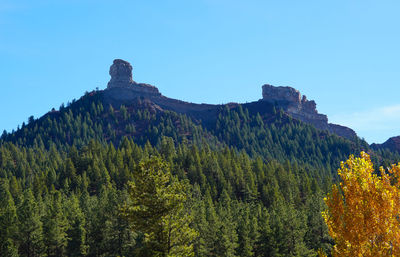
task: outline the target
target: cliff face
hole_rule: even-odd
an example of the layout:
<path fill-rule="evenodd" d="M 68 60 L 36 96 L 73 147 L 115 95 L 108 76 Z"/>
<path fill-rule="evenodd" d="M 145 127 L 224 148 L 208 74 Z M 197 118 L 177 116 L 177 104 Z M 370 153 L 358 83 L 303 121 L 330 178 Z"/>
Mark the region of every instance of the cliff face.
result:
<path fill-rule="evenodd" d="M 320 115 L 316 109 L 316 105 L 315 101 L 306 99 L 308 98 L 304 95 L 302 96 L 299 91 L 293 88 L 289 87 L 277 87 L 267 84 L 262 86 L 262 100 L 269 102 L 282 109 L 288 114 L 293 117 L 304 122 L 312 125 L 319 129 L 326 130 L 330 132 L 346 138 L 351 139 L 357 137 L 356 133 L 352 129 L 342 126 L 328 123 L 328 119 L 326 115 L 321 114 Z"/>
<path fill-rule="evenodd" d="M 200 104 L 190 103 L 166 97 L 161 94 L 157 88 L 149 84 L 137 83 L 132 79 L 132 67 L 129 62 L 116 58 L 110 68 L 110 74 L 111 78 L 106 89 L 103 93 L 105 102 L 112 105 L 128 104 L 139 99 L 145 99 L 149 100 L 160 108 L 186 114 L 192 117 L 211 124 L 216 118 L 218 111 L 222 105 Z M 306 123 L 310 124 L 319 129 L 326 130 L 330 132 L 349 139 L 352 139 L 357 136 L 355 132 L 349 128 L 334 124 L 329 124 L 327 116 L 317 112 L 315 102 L 311 100 L 307 100 L 306 96 L 302 96 L 298 90 L 290 87 L 277 87 L 270 85 L 263 85 L 262 90 L 263 102 L 272 108 L 273 105 L 283 109 L 286 113 L 294 118 Z M 260 101 L 246 104 L 246 108 L 253 109 L 261 114 L 266 112 L 270 109 L 263 104 L 259 105 Z"/>
<path fill-rule="evenodd" d="M 132 78 L 132 67 L 130 63 L 126 61 L 119 59 L 115 59 L 111 65 L 109 73 L 111 77 L 110 81 L 108 82 L 107 89 L 116 89 L 114 88 L 123 89 L 130 89 L 126 92 L 131 93 L 135 92 L 140 94 L 151 95 L 161 95 L 156 87 L 148 84 L 140 83 L 136 83 Z M 124 95 L 120 95 L 120 97 L 124 98 Z"/>
<path fill-rule="evenodd" d="M 262 91 L 263 101 L 269 102 L 282 109 L 290 115 L 297 119 L 301 120 L 308 123 L 311 123 L 318 128 L 323 129 L 328 129 L 327 125 L 328 121 L 327 116 L 322 114 L 319 114 L 316 109 L 316 102 L 307 100 L 306 96 L 302 96 L 299 91 L 293 88 L 289 87 L 277 87 L 267 84 L 262 86 Z"/>

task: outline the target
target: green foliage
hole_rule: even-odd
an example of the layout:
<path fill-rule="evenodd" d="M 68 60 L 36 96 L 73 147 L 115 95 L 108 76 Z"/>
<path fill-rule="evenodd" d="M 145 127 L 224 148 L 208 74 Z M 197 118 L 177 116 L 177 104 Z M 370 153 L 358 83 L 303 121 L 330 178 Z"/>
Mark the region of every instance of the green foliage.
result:
<path fill-rule="evenodd" d="M 18 207 L 18 233 L 17 235 L 20 255 L 25 256 L 41 256 L 44 250 L 43 241 L 43 234 L 42 223 L 40 219 L 40 213 L 39 206 L 33 195 L 31 189 L 26 190 Z"/>
<path fill-rule="evenodd" d="M 336 170 L 340 161 L 353 152 L 369 148 L 362 140 L 349 141 L 294 120 L 272 107 L 261 112 L 242 106 L 225 106 L 218 111 L 215 118 L 203 123 L 197 118 L 155 108 L 139 98 L 124 106 L 113 105 L 103 102 L 100 90 L 87 94 L 79 100 L 37 119 L 33 119 L 14 133 L 3 133 L 0 142 L 0 256 L 256 256 L 315 256 L 318 248 L 328 252 L 333 243 L 319 212 L 325 208 L 321 198 L 336 179 L 332 171 Z M 379 166 L 400 160 L 399 154 L 378 150 L 370 156 Z"/>
<path fill-rule="evenodd" d="M 74 195 L 70 195 L 72 196 L 65 202 L 65 206 L 64 210 L 65 214 L 68 219 L 68 223 L 69 225 L 66 231 L 68 238 L 66 249 L 68 256 L 75 257 L 83 256 L 87 253 L 86 234 L 86 229 L 85 227 L 86 223 L 85 216 L 79 204 L 78 198 Z"/>
<path fill-rule="evenodd" d="M 17 249 L 16 241 L 17 231 L 17 219 L 16 208 L 12 197 L 9 191 L 8 180 L 0 179 L 0 239 L 0 256 L 18 256 Z"/>
<path fill-rule="evenodd" d="M 180 182 L 172 176 L 167 165 L 158 158 L 152 158 L 148 160 L 140 162 L 134 174 L 133 181 L 128 184 L 129 188 L 129 197 L 130 203 L 124 208 L 124 212 L 131 223 L 134 231 L 138 233 L 143 233 L 145 238 L 145 249 L 140 251 L 151 253 L 151 256 L 193 256 L 193 247 L 192 243 L 198 234 L 188 225 L 192 222 L 192 217 L 184 208 L 184 204 L 186 200 L 186 188 L 184 183 Z"/>
<path fill-rule="evenodd" d="M 47 196 L 44 203 L 45 207 L 45 212 L 42 217 L 43 231 L 43 241 L 45 252 L 47 256 L 65 256 L 66 249 L 67 243 L 67 234 L 66 232 L 68 223 L 66 217 L 63 212 L 61 195 L 58 191 L 54 193 Z"/>
<path fill-rule="evenodd" d="M 321 189 L 318 185 L 330 184 L 329 173 L 322 177 L 308 165 L 284 163 L 273 161 L 267 163 L 260 158 L 252 159 L 244 152 L 238 152 L 231 148 L 213 150 L 205 146 L 201 148 L 174 143 L 165 137 L 156 148 L 148 144 L 143 147 L 128 139 L 124 139 L 116 149 L 112 144 L 104 145 L 96 140 L 81 148 L 72 147 L 66 151 L 51 149 L 17 147 L 9 142 L 0 146 L 0 170 L 3 177 L 3 196 L 2 209 L 17 216 L 16 222 L 7 223 L 10 232 L 4 245 L 23 256 L 29 254 L 33 256 L 58 254 L 68 256 L 130 256 L 150 253 L 147 248 L 165 250 L 165 234 L 179 234 L 178 231 L 198 231 L 198 237 L 173 236 L 173 240 L 180 240 L 179 244 L 190 243 L 196 256 L 285 256 L 290 248 L 293 254 L 305 256 L 311 251 L 321 248 L 328 249 L 331 243 L 325 232 L 326 228 L 317 218 L 320 212 Z M 151 226 L 139 219 L 127 219 L 120 213 L 124 203 L 132 207 L 136 201 L 136 215 L 151 214 L 152 218 L 146 219 Z M 285 224 L 290 224 L 295 244 L 287 245 L 289 236 Z M 146 208 L 139 203 L 145 203 L 155 208 Z M 314 235 L 314 231 L 323 231 L 321 236 Z M 160 236 L 155 234 L 158 229 Z"/>

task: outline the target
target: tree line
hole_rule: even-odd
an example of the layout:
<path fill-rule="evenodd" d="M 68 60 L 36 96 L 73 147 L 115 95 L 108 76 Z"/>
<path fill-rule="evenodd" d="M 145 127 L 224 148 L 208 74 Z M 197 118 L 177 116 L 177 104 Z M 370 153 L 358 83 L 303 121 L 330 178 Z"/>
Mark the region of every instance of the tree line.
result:
<path fill-rule="evenodd" d="M 239 152 L 231 148 L 215 150 L 182 144 L 175 146 L 172 139 L 165 137 L 159 146 L 153 148 L 149 143 L 142 147 L 126 138 L 117 149 L 110 143 L 105 145 L 98 141 L 90 141 L 88 145 L 79 149 L 73 147 L 65 152 L 54 149 L 22 148 L 10 143 L 3 144 L 0 148 L 1 205 L 0 214 L 2 236 L 1 247 L 16 256 L 141 256 L 151 245 L 146 238 L 145 226 L 137 215 L 132 219 L 126 217 L 125 205 L 132 206 L 133 202 L 145 201 L 132 189 L 132 183 L 140 183 L 140 172 L 149 160 L 156 158 L 158 166 L 166 167 L 157 170 L 164 172 L 170 171 L 172 179 L 183 185 L 167 191 L 185 199 L 177 215 L 177 220 L 186 220 L 186 229 L 195 235 L 189 243 L 195 256 L 314 256 L 318 248 L 329 249 L 332 243 L 320 213 L 323 209 L 322 194 L 330 186 L 331 176 L 321 176 L 319 171 L 294 163 L 265 162 L 260 158 L 252 159 L 244 152 Z M 161 178 L 162 172 L 153 178 Z M 151 177 L 148 173 L 144 178 Z"/>

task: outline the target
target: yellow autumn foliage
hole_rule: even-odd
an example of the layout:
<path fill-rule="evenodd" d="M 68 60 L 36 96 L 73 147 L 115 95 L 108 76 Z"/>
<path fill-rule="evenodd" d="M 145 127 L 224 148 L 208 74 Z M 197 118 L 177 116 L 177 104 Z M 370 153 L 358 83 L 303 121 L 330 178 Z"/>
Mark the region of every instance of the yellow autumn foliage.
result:
<path fill-rule="evenodd" d="M 374 173 L 373 165 L 368 154 L 362 152 L 360 157 L 351 156 L 346 162 L 342 162 L 338 173 L 341 179 L 339 186 L 334 185 L 330 194 L 324 199 L 328 209 L 322 213 L 324 219 L 329 229 L 329 233 L 336 243 L 332 251 L 332 255 L 342 257 L 349 256 L 353 257 L 358 256 L 369 257 L 392 256 L 400 256 L 400 182 L 398 178 L 400 177 L 400 163 L 392 166 L 385 171 L 381 166 L 379 176 Z"/>

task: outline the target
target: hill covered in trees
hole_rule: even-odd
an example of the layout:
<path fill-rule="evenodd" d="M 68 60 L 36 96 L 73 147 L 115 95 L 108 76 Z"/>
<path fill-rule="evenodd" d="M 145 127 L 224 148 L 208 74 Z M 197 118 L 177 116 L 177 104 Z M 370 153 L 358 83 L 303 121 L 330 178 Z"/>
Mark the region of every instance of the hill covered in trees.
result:
<path fill-rule="evenodd" d="M 318 248 L 328 252 L 333 243 L 321 216 L 324 207 L 323 196 L 336 180 L 336 170 L 342 160 L 346 160 L 349 155 L 363 151 L 369 152 L 375 164 L 384 166 L 400 160 L 398 153 L 383 149 L 372 150 L 367 143 L 352 134 L 348 129 L 330 125 L 317 113 L 313 104 L 301 99 L 298 106 L 286 101 L 259 101 L 246 104 L 200 105 L 167 98 L 161 95 L 155 87 L 134 82 L 130 74 L 131 66 L 118 61 L 110 70 L 111 78 L 107 89 L 88 92 L 79 99 L 50 112 L 38 119 L 31 118 L 16 131 L 2 134 L 0 144 L 0 256 L 167 256 L 173 252 L 179 256 L 248 256 L 315 256 Z M 159 223 L 170 224 L 170 241 L 153 235 L 155 230 L 164 235 L 164 227 L 158 227 Z M 138 184 L 146 186 L 146 178 L 152 179 L 148 190 L 138 194 Z M 159 206 L 164 206 L 163 215 L 157 215 Z M 181 198 L 182 205 L 169 203 Z M 184 224 L 178 229 L 172 229 L 178 224 Z"/>

